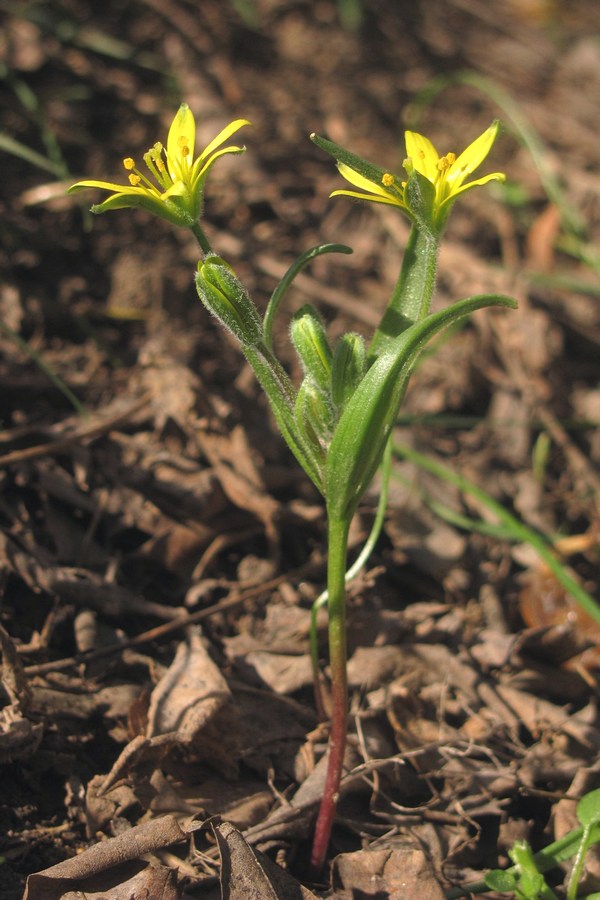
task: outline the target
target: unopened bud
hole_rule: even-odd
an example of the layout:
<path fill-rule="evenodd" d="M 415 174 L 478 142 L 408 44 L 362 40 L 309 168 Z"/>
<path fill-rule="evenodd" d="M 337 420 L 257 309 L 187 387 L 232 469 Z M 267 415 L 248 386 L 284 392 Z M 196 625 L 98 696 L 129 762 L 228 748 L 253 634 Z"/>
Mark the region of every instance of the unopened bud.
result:
<path fill-rule="evenodd" d="M 305 374 L 311 378 L 322 391 L 329 392 L 332 356 L 323 324 L 317 312 L 311 306 L 306 305 L 297 312 L 292 320 L 290 332 L 292 342 L 301 361 Z"/>
<path fill-rule="evenodd" d="M 220 257 L 211 254 L 198 264 L 198 271 L 196 275 L 196 287 L 201 301 L 208 310 L 245 345 L 256 346 L 262 342 L 262 325 L 259 314 L 252 300 L 228 263 Z"/>
<path fill-rule="evenodd" d="M 303 381 L 298 391 L 295 408 L 295 416 L 298 429 L 311 447 L 319 453 L 327 450 L 333 433 L 334 421 L 333 411 L 328 397 L 308 375 Z"/>
<path fill-rule="evenodd" d="M 333 402 L 339 410 L 343 409 L 365 374 L 367 367 L 367 357 L 365 343 L 362 337 L 358 334 L 349 332 L 343 335 L 336 344 L 333 356 L 331 372 L 331 393 Z"/>

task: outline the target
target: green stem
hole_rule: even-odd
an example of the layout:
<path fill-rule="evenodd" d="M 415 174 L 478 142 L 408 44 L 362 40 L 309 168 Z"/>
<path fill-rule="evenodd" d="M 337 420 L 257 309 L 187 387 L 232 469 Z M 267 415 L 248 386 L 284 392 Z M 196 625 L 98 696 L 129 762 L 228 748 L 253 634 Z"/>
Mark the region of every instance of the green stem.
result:
<path fill-rule="evenodd" d="M 391 340 L 395 338 L 415 322 L 424 318 L 429 312 L 432 297 L 435 288 L 439 242 L 433 234 L 412 224 L 398 280 L 387 308 L 371 343 L 370 358 L 378 356 Z"/>
<path fill-rule="evenodd" d="M 351 521 L 329 517 L 328 526 L 328 565 L 329 621 L 328 625 L 332 699 L 332 711 L 328 749 L 328 764 L 324 789 L 316 824 L 311 857 L 311 868 L 315 877 L 322 869 L 325 861 L 335 813 L 347 738 L 347 708 L 348 702 L 346 633 L 345 608 L 346 604 L 345 581 L 348 532 Z"/>
<path fill-rule="evenodd" d="M 205 255 L 212 252 L 210 244 L 199 224 L 196 222 L 191 226 L 191 230 L 198 242 L 202 251 Z"/>
<path fill-rule="evenodd" d="M 345 575 L 345 585 L 353 580 L 365 566 L 378 541 L 384 523 L 388 499 L 392 457 L 392 441 L 391 436 L 386 446 L 382 463 L 380 492 L 376 514 L 370 533 L 360 553 Z M 327 588 L 316 598 L 311 609 L 310 630 L 310 652 L 312 665 L 315 702 L 318 717 L 322 722 L 326 717 L 322 695 L 320 677 L 318 643 L 317 615 L 320 609 L 327 604 L 329 594 Z"/>
<path fill-rule="evenodd" d="M 581 843 L 576 855 L 569 879 L 566 896 L 567 900 L 576 900 L 577 896 L 579 883 L 583 871 L 586 855 L 591 843 L 590 839 L 591 835 L 591 826 L 584 826 Z"/>

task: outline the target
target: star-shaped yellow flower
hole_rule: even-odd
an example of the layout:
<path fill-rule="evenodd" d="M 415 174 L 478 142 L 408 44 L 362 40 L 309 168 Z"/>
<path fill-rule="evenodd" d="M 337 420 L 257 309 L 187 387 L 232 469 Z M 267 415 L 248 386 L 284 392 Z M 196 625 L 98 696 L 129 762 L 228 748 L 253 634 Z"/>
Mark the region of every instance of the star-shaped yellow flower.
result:
<path fill-rule="evenodd" d="M 431 211 L 432 225 L 439 231 L 443 226 L 451 206 L 459 195 L 466 191 L 494 180 L 505 181 L 505 174 L 497 172 L 464 183 L 488 156 L 498 132 L 500 122 L 496 121 L 459 155 L 448 153 L 441 157 L 429 139 L 417 132 L 405 131 L 407 157 L 403 163 L 408 179 L 414 171 L 427 179 L 434 189 Z M 331 142 L 325 142 L 319 139 L 318 144 L 337 157 L 339 170 L 343 177 L 360 191 L 335 190 L 330 196 L 342 195 L 400 207 L 410 215 L 412 211 L 406 189 L 407 180 L 373 166 L 344 151 L 333 153 Z"/>
<path fill-rule="evenodd" d="M 129 185 L 92 180 L 78 182 L 69 188 L 69 193 L 87 188 L 97 188 L 113 192 L 103 203 L 92 206 L 92 212 L 101 213 L 111 210 L 130 207 L 140 207 L 177 225 L 192 227 L 196 224 L 202 212 L 204 184 L 208 173 L 215 161 L 224 154 L 244 152 L 245 148 L 236 146 L 221 147 L 241 127 L 250 124 L 246 119 L 237 119 L 225 127 L 195 159 L 194 154 L 196 127 L 195 119 L 188 105 L 183 102 L 174 118 L 169 131 L 166 149 L 159 141 L 143 155 L 143 159 L 150 176 L 141 171 L 133 158 L 128 157 L 123 160 L 123 166 L 128 173 Z"/>

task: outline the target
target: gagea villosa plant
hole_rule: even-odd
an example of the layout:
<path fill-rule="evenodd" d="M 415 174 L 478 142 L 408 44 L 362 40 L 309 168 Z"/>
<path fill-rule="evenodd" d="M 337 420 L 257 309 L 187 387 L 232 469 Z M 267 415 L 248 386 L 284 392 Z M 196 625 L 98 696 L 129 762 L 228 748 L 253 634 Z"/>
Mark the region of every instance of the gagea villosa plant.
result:
<path fill-rule="evenodd" d="M 129 178 L 125 185 L 95 181 L 78 182 L 70 190 L 97 188 L 111 192 L 109 197 L 91 210 L 98 213 L 126 207 L 140 207 L 194 232 L 202 254 L 194 280 L 202 304 L 233 334 L 268 398 L 275 420 L 290 450 L 323 497 L 327 512 L 328 532 L 327 590 L 331 718 L 326 779 L 316 824 L 311 861 L 315 875 L 324 865 L 339 791 L 347 734 L 347 704 L 345 593 L 348 533 L 355 511 L 381 463 L 415 363 L 431 339 L 444 329 L 485 306 L 516 307 L 512 299 L 497 294 L 467 297 L 438 312 L 430 313 L 440 241 L 454 202 L 466 191 L 504 177 L 500 172 L 470 180 L 489 153 L 499 130 L 496 121 L 458 156 L 450 152 L 441 157 L 426 136 L 406 131 L 406 155 L 402 175 L 383 170 L 325 139 L 312 134 L 313 142 L 337 161 L 340 173 L 355 190 L 338 190 L 333 193 L 394 206 L 411 221 L 410 236 L 390 301 L 369 344 L 353 332 L 342 335 L 332 347 L 319 312 L 307 304 L 293 316 L 289 336 L 302 365 L 303 381 L 295 386 L 272 349 L 273 324 L 293 278 L 314 256 L 331 251 L 352 252 L 346 247 L 328 244 L 315 247 L 301 255 L 274 290 L 263 318 L 229 262 L 213 252 L 200 224 L 206 178 L 213 164 L 222 154 L 243 152 L 243 147 L 222 145 L 248 121 L 234 120 L 195 158 L 195 120 L 188 106 L 183 103 L 173 120 L 165 147 L 158 142 L 143 156 L 147 174 L 129 157 L 122 162 Z"/>

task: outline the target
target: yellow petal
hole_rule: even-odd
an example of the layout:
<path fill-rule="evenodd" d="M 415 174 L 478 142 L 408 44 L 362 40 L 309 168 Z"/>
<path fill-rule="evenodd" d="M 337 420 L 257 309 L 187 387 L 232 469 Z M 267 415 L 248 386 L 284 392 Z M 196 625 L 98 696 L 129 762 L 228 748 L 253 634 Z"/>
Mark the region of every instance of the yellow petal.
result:
<path fill-rule="evenodd" d="M 67 193 L 71 193 L 88 188 L 98 188 L 104 190 L 121 193 L 126 193 L 140 191 L 144 189 L 137 189 L 124 184 L 119 184 L 93 180 L 88 180 L 86 181 L 78 182 L 69 187 Z"/>
<path fill-rule="evenodd" d="M 372 202 L 382 203 L 397 206 L 405 206 L 398 200 L 396 200 L 389 195 L 384 196 L 350 191 L 341 189 L 333 191 L 329 196 L 331 197 L 338 196 L 346 196 L 361 200 L 366 200 Z"/>
<path fill-rule="evenodd" d="M 182 162 L 184 158 L 188 160 L 188 165 L 192 164 L 194 151 L 196 126 L 193 114 L 186 103 L 182 103 L 174 118 L 169 130 L 167 142 L 167 161 L 171 177 L 175 181 L 181 174 Z"/>
<path fill-rule="evenodd" d="M 245 147 L 231 146 L 214 152 L 209 158 L 206 158 L 204 153 L 199 157 L 195 161 L 190 180 L 192 184 L 192 192 L 195 188 L 197 179 L 202 177 L 218 158 L 226 154 L 237 154 L 245 152 Z"/>
<path fill-rule="evenodd" d="M 243 119 L 238 119 L 233 121 L 220 132 L 203 150 L 199 158 L 203 160 L 210 156 L 213 151 L 219 147 L 232 135 L 242 127 L 246 125 L 251 125 L 250 121 Z"/>
<path fill-rule="evenodd" d="M 493 180 L 504 182 L 506 179 L 506 174 L 498 172 L 490 174 L 469 182 L 453 190 L 451 194 L 441 203 L 442 208 L 449 200 L 453 202 L 456 197 L 464 192 L 476 187 L 484 185 Z"/>
<path fill-rule="evenodd" d="M 393 194 L 385 189 L 383 186 L 371 181 L 354 170 L 344 163 L 338 163 L 338 168 L 341 175 L 351 184 L 380 198 L 385 202 L 391 203 L 394 205 L 401 205 L 400 201 L 394 198 Z M 366 199 L 376 199 L 371 196 Z"/>
<path fill-rule="evenodd" d="M 446 172 L 446 181 L 454 186 L 458 187 L 468 175 L 475 171 L 488 155 L 497 135 L 500 123 L 496 120 L 492 125 L 464 150 Z"/>
<path fill-rule="evenodd" d="M 406 130 L 405 135 L 406 149 L 407 155 L 411 160 L 415 169 L 426 178 L 434 184 L 439 174 L 438 167 L 439 155 L 434 146 L 429 139 L 418 133 Z"/>

